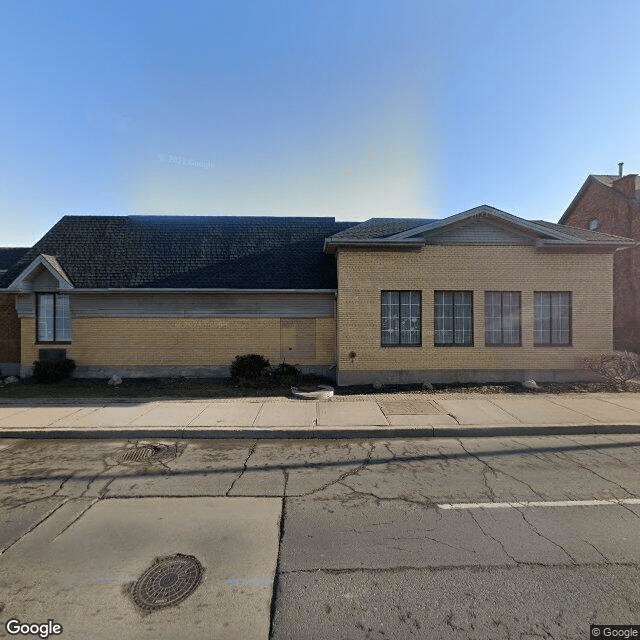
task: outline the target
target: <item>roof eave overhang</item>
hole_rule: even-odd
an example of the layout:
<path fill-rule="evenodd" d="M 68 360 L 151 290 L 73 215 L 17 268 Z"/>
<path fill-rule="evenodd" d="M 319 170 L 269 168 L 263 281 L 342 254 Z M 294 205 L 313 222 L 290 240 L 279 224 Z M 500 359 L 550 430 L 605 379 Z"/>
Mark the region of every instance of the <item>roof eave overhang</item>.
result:
<path fill-rule="evenodd" d="M 375 240 L 367 239 L 363 239 L 325 240 L 324 252 L 329 255 L 334 254 L 338 248 L 376 248 L 409 249 L 418 249 L 426 245 L 424 238 L 411 238 L 406 240 L 384 239 L 379 239 Z"/>
<path fill-rule="evenodd" d="M 636 246 L 640 243 L 631 241 L 627 242 L 585 241 L 587 242 L 567 242 L 555 240 L 539 240 L 535 246 L 537 251 L 542 252 L 564 252 L 569 251 L 573 252 L 594 253 L 613 253 L 619 250 L 626 249 Z"/>

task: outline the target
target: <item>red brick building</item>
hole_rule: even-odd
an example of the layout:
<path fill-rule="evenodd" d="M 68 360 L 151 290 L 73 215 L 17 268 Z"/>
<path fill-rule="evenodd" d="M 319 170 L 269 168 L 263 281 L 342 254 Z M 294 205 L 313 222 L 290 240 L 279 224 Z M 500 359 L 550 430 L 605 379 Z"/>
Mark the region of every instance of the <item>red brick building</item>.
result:
<path fill-rule="evenodd" d="M 15 295 L 0 291 L 0 377 L 11 375 L 17 375 L 19 371 L 20 355 L 20 322 L 15 307 Z M 28 248 L 0 248 L 0 277 L 16 264 Z"/>
<path fill-rule="evenodd" d="M 621 162 L 618 175 L 589 175 L 560 220 L 560 224 L 640 240 L 640 177 L 636 174 L 623 175 Z M 614 306 L 613 315 L 614 349 L 640 352 L 640 246 L 627 249 L 614 253 Z"/>

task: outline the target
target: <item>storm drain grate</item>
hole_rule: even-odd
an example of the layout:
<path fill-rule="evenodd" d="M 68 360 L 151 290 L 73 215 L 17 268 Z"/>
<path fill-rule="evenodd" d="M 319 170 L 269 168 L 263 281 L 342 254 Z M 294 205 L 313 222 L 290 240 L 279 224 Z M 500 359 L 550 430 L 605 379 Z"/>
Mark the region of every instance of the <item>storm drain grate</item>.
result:
<path fill-rule="evenodd" d="M 159 609 L 179 604 L 194 592 L 201 582 L 204 570 L 198 559 L 191 555 L 175 554 L 175 555 L 158 558 L 153 563 L 130 588 L 131 595 L 136 605 L 145 612 L 149 613 Z"/>
<path fill-rule="evenodd" d="M 145 444 L 133 447 L 129 447 L 123 450 L 117 457 L 118 462 L 147 463 L 172 459 L 181 453 L 178 449 L 176 445 L 170 444 Z"/>

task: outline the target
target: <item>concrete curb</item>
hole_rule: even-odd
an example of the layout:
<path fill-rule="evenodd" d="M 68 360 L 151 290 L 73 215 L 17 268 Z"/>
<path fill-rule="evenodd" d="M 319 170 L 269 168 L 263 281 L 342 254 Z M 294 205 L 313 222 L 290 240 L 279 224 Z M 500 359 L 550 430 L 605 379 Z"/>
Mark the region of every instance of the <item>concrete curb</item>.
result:
<path fill-rule="evenodd" d="M 176 439 L 350 439 L 434 437 L 452 438 L 463 437 L 494 437 L 614 434 L 640 434 L 640 424 L 616 424 L 604 425 L 591 423 L 579 425 L 502 425 L 434 426 L 382 427 L 360 426 L 329 428 L 314 428 L 309 426 L 264 428 L 212 427 L 123 427 L 93 428 L 64 428 L 0 429 L 0 438 L 27 439 L 149 439 L 157 438 Z"/>

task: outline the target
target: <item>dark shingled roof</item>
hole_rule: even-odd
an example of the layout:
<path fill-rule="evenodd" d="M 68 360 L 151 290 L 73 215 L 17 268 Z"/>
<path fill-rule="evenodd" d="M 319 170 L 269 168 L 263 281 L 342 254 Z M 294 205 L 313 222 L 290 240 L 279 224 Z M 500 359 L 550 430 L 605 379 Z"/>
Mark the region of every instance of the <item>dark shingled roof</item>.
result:
<path fill-rule="evenodd" d="M 226 288 L 249 289 L 336 289 L 337 285 L 335 260 L 322 252 L 325 238 L 354 226 L 357 222 L 338 222 L 328 217 L 215 217 L 193 216 L 65 216 L 0 279 L 0 288 L 6 287 L 40 254 L 54 255 L 76 288 Z"/>
<path fill-rule="evenodd" d="M 629 238 L 583 229 L 540 220 L 535 221 L 535 223 L 572 236 L 578 239 L 584 240 L 608 242 L 615 241 L 630 241 Z"/>
<path fill-rule="evenodd" d="M 421 226 L 431 223 L 436 224 L 442 220 L 430 219 L 390 218 L 373 218 L 340 232 L 332 236 L 330 240 L 355 239 L 378 239 L 390 236 Z"/>
<path fill-rule="evenodd" d="M 15 265 L 18 261 L 30 248 L 0 248 L 0 271 L 8 270 Z"/>

